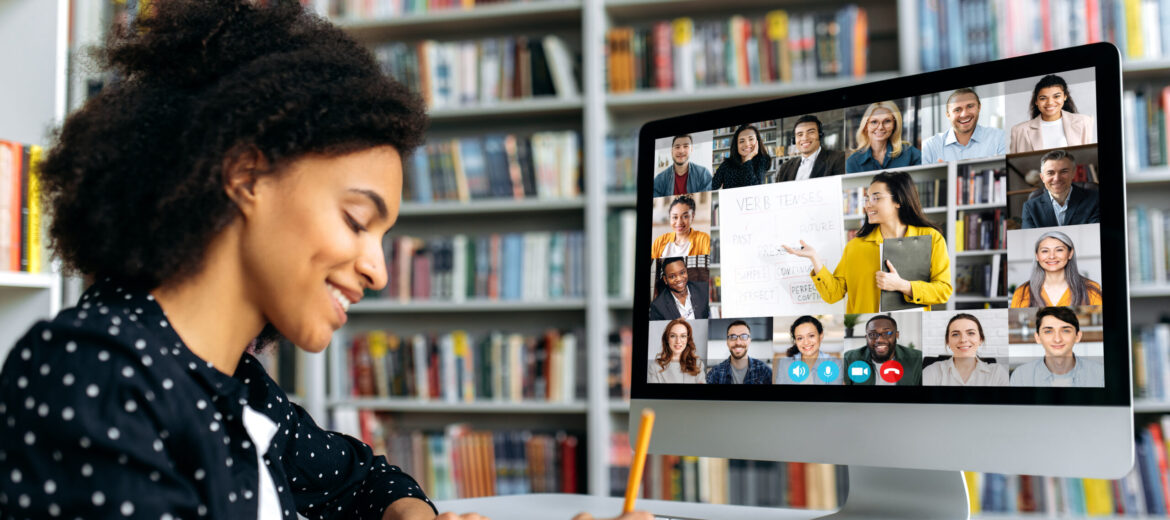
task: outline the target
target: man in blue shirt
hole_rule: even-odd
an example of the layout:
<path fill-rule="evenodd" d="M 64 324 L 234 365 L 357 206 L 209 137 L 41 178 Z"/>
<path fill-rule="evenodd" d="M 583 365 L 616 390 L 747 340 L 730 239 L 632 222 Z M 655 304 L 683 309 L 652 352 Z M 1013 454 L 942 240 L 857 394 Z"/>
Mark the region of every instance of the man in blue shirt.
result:
<path fill-rule="evenodd" d="M 654 177 L 654 197 L 662 197 L 707 191 L 711 190 L 712 175 L 706 167 L 690 162 L 689 158 L 692 150 L 693 138 L 689 135 L 682 135 L 673 137 L 671 149 L 672 164 Z"/>
<path fill-rule="evenodd" d="M 1069 307 L 1044 307 L 1036 313 L 1036 324 L 1035 341 L 1043 347 L 1045 354 L 1043 358 L 1021 365 L 1014 370 L 1010 377 L 1010 386 L 1075 387 L 1104 387 L 1104 369 L 1102 363 L 1074 355 L 1073 348 L 1082 338 L 1079 321 L 1075 313 Z"/>
<path fill-rule="evenodd" d="M 707 375 L 706 384 L 772 384 L 772 370 L 762 361 L 746 356 L 751 342 L 750 326 L 742 320 L 735 320 L 728 325 L 727 332 L 727 343 L 730 353 L 729 358 L 711 369 Z"/>
<path fill-rule="evenodd" d="M 1006 144 L 1005 133 L 1000 129 L 978 125 L 981 103 L 975 91 L 970 88 L 961 88 L 953 92 L 948 98 L 946 105 L 946 115 L 953 127 L 928 139 L 923 143 L 922 156 L 923 164 L 955 161 L 963 159 L 979 158 L 1006 154 Z"/>

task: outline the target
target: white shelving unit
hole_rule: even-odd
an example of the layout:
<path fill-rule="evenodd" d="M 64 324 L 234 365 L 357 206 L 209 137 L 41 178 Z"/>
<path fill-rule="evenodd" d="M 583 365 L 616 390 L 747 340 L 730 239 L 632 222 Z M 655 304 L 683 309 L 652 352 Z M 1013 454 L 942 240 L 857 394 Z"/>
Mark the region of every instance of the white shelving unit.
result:
<path fill-rule="evenodd" d="M 584 301 L 548 304 L 474 302 L 457 304 L 434 302 L 356 304 L 352 313 L 386 316 L 388 320 L 401 313 L 424 314 L 523 313 L 555 309 L 583 313 L 587 362 L 587 394 L 584 403 L 574 404 L 565 413 L 585 413 L 587 453 L 608 453 L 609 435 L 615 425 L 625 425 L 629 404 L 612 401 L 605 392 L 607 332 L 631 318 L 632 302 L 605 294 L 605 219 L 608 212 L 637 205 L 631 194 L 606 194 L 604 183 L 604 154 L 604 139 L 611 131 L 672 115 L 740 104 L 895 77 L 920 71 L 918 42 L 912 35 L 917 33 L 917 0 L 898 0 L 896 6 L 898 41 L 898 70 L 876 71 L 861 80 L 835 79 L 799 84 L 758 85 L 745 88 L 711 88 L 688 92 L 645 91 L 610 95 L 604 89 L 605 65 L 604 35 L 608 26 L 649 21 L 683 15 L 702 16 L 768 10 L 773 3 L 750 0 L 734 0 L 716 5 L 700 0 L 584 0 L 480 7 L 472 10 L 403 17 L 395 21 L 344 23 L 348 31 L 366 42 L 423 37 L 441 38 L 497 31 L 503 27 L 572 23 L 579 18 L 582 36 L 581 99 L 565 100 L 551 99 L 515 101 L 488 106 L 437 111 L 431 115 L 437 125 L 477 122 L 500 116 L 581 118 L 586 196 L 581 202 L 541 203 L 525 208 L 511 201 L 502 204 L 477 202 L 469 205 L 403 205 L 402 219 L 432 216 L 489 215 L 494 212 L 522 213 L 536 220 L 552 212 L 581 211 L 589 254 L 588 293 Z M 487 413 L 526 414 L 529 406 L 476 403 L 453 409 L 437 402 L 411 403 L 379 403 L 372 408 L 397 411 L 446 410 L 461 413 L 483 409 Z M 1000 205 L 955 206 L 953 192 L 959 164 L 945 165 L 948 206 L 924 209 L 928 215 L 946 219 L 947 237 L 953 237 L 958 211 L 989 209 Z M 604 494 L 609 488 L 606 458 L 590 455 L 587 472 L 589 493 Z M 1170 168 L 1132 173 L 1130 184 L 1142 184 L 1144 189 L 1170 184 Z M 1126 75 L 1170 75 L 1170 60 L 1126 64 Z M 1133 298 L 1170 300 L 1170 287 L 1134 287 Z M 1007 294 L 992 298 L 965 295 L 954 298 L 948 307 L 960 302 L 1008 302 Z M 373 403 L 335 398 L 327 400 L 329 406 L 365 406 Z M 957 258 L 978 257 L 1005 251 L 959 251 Z M 843 175 L 844 182 L 859 182 L 872 174 Z M 913 172 L 938 169 L 934 164 L 908 169 Z M 1138 412 L 1159 411 L 1156 405 L 1141 405 Z"/>
<path fill-rule="evenodd" d="M 0 138 L 27 144 L 46 144 L 50 130 L 62 120 L 65 112 L 65 90 L 68 14 L 68 0 L 8 0 L 0 3 L 0 48 L 8 51 L 0 54 L 0 69 L 14 72 L 21 80 L 11 78 L 0 83 L 0 99 L 7 100 L 0 118 Z M 62 284 L 51 262 L 44 262 L 49 272 L 42 274 L 0 272 L 0 360 L 4 359 L 15 342 L 38 320 L 51 318 L 60 309 Z"/>

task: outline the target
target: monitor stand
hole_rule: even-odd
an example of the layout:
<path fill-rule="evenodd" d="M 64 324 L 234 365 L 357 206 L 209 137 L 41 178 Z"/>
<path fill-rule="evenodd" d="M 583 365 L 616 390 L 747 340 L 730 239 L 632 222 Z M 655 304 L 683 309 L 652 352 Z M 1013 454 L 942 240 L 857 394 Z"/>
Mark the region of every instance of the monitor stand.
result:
<path fill-rule="evenodd" d="M 848 489 L 846 501 L 839 511 L 820 518 L 830 520 L 876 519 L 928 519 L 932 520 L 969 519 L 969 505 L 966 485 L 961 472 L 953 471 L 906 469 L 862 466 L 848 466 Z"/>

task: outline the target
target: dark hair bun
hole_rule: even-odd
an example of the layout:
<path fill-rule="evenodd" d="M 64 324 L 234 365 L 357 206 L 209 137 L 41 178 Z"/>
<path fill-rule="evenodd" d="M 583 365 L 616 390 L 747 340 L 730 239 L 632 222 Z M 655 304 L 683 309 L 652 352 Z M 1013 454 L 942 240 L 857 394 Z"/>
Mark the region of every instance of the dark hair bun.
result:
<path fill-rule="evenodd" d="M 302 22 L 303 8 L 294 1 L 278 1 L 263 9 L 246 0 L 206 0 L 202 2 L 159 0 L 130 26 L 120 25 L 113 29 L 104 57 L 109 67 L 131 80 L 150 80 L 177 86 L 198 86 L 212 83 L 251 61 L 278 53 L 290 46 L 302 46 L 305 38 L 316 36 L 316 31 L 291 32 L 290 28 Z"/>

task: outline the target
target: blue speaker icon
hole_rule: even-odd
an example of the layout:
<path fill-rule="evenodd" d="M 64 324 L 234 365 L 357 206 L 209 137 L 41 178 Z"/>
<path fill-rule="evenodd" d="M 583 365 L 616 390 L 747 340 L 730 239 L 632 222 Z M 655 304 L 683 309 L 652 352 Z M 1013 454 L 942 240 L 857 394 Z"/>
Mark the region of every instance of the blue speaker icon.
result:
<path fill-rule="evenodd" d="M 810 376 L 810 370 L 808 364 L 802 361 L 797 360 L 791 364 L 789 371 L 790 379 L 796 383 L 801 383 Z"/>

